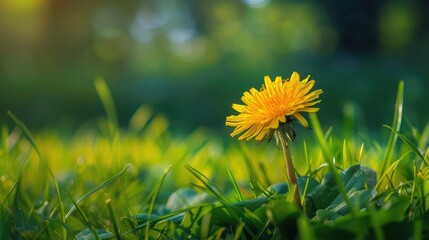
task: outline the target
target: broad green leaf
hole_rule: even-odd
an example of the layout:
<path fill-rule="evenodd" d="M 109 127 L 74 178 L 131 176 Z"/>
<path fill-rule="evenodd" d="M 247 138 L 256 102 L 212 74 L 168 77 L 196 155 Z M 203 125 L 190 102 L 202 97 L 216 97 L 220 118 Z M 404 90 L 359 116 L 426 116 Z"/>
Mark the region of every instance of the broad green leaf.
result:
<path fill-rule="evenodd" d="M 268 187 L 268 190 L 273 191 L 278 194 L 284 194 L 288 192 L 289 191 L 288 186 L 286 182 L 279 182 L 281 183 L 276 183 L 271 185 L 271 186 Z M 299 182 L 299 177 L 298 180 Z"/>
<path fill-rule="evenodd" d="M 352 203 L 353 204 L 359 208 L 357 209 L 362 209 L 366 207 L 368 203 L 372 196 L 371 190 L 365 189 L 363 190 L 351 190 L 348 194 L 349 199 Z M 329 210 L 339 215 L 345 215 L 350 212 L 349 211 L 348 207 L 345 202 L 337 198 L 331 205 L 326 208 L 326 210 Z"/>
<path fill-rule="evenodd" d="M 253 211 L 260 207 L 261 205 L 269 202 L 270 198 L 266 197 L 259 197 L 254 199 L 242 201 L 231 204 L 231 206 L 240 209 L 238 210 L 242 210 L 245 208 Z"/>
<path fill-rule="evenodd" d="M 411 228 L 408 220 L 405 219 L 405 213 L 408 206 L 406 199 L 402 199 L 398 197 L 393 197 L 384 204 L 382 208 L 374 211 L 360 211 L 357 216 L 353 216 L 350 214 L 335 217 L 334 212 L 325 210 L 319 210 L 317 213 L 318 216 L 324 218 L 323 220 L 331 220 L 330 225 L 334 228 L 349 232 L 354 234 L 354 238 L 358 238 L 375 239 L 376 237 L 375 232 L 367 230 L 374 228 L 374 223 L 375 221 L 379 228 L 383 230 L 381 234 L 387 239 L 406 239 L 410 237 L 411 233 Z M 400 226 L 403 226 L 402 231 Z M 327 218 L 331 217 L 331 219 Z"/>
<path fill-rule="evenodd" d="M 315 180 L 309 177 L 300 177 L 298 180 L 298 185 L 301 195 L 303 195 L 305 190 L 305 201 L 306 211 L 310 218 L 316 216 L 318 210 L 325 210 L 318 214 L 317 219 L 325 220 L 329 219 L 333 216 L 335 217 L 347 214 L 350 210 L 339 191 L 335 180 L 330 172 L 325 175 L 320 184 Z M 355 165 L 341 172 L 340 176 L 347 194 L 348 201 L 352 204 L 360 209 L 365 207 L 372 196 L 372 190 L 366 188 L 369 186 L 374 187 L 375 173 L 371 170 L 363 167 L 359 165 Z M 335 214 L 329 213 L 330 217 L 325 211 L 330 211 Z"/>

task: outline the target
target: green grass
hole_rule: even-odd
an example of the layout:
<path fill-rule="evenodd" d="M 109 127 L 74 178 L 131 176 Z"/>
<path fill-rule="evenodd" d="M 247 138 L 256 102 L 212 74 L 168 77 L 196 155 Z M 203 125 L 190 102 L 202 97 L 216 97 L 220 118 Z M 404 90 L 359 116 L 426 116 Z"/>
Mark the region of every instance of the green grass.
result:
<path fill-rule="evenodd" d="M 345 139 L 336 135 L 336 126 L 323 127 L 314 114 L 310 116 L 312 131 L 298 130 L 298 138 L 291 148 L 298 175 L 298 187 L 302 197 L 303 209 L 297 209 L 288 193 L 281 150 L 272 142 L 261 143 L 228 141 L 200 127 L 188 135 L 172 135 L 168 130 L 168 121 L 161 115 L 153 115 L 149 107 L 143 106 L 136 111 L 127 128 L 118 128 L 114 103 L 103 80 L 98 79 L 95 85 L 109 117 L 81 127 L 73 135 L 64 137 L 60 129 L 50 129 L 32 133 L 18 117 L 9 112 L 10 119 L 16 124 L 12 128 L 2 127 L 0 155 L 0 239 L 237 239 L 351 239 L 423 239 L 429 237 L 429 227 L 424 223 L 428 221 L 429 191 L 428 170 L 429 156 L 429 121 L 421 131 L 411 125 L 401 126 L 403 114 L 404 83 L 399 84 L 393 124 L 383 127 L 381 123 L 379 131 L 391 136 L 379 141 L 361 134 Z M 346 132 L 354 132 L 354 129 L 341 129 Z"/>

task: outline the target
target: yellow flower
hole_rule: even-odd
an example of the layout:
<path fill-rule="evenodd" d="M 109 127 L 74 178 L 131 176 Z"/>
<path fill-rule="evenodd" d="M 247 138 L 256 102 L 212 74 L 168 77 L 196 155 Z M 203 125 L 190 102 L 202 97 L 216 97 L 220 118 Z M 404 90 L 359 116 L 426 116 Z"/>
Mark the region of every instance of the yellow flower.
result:
<path fill-rule="evenodd" d="M 264 84 L 259 92 L 255 87 L 244 93 L 241 99 L 244 104 L 233 104 L 232 108 L 238 112 L 238 115 L 231 115 L 226 118 L 226 126 L 231 126 L 236 128 L 231 134 L 232 137 L 244 133 L 237 139 L 241 140 L 245 139 L 250 141 L 254 136 L 257 141 L 262 141 L 268 134 L 272 136 L 273 131 L 277 129 L 283 124 L 297 119 L 304 127 L 308 128 L 308 121 L 302 116 L 300 112 L 317 112 L 320 108 L 311 107 L 320 102 L 320 100 L 316 100 L 323 91 L 320 89 L 310 92 L 316 82 L 310 79 L 310 75 L 301 81 L 298 72 L 293 72 L 290 79 L 282 80 L 282 77 L 278 76 L 273 83 L 267 75 L 264 79 Z"/>

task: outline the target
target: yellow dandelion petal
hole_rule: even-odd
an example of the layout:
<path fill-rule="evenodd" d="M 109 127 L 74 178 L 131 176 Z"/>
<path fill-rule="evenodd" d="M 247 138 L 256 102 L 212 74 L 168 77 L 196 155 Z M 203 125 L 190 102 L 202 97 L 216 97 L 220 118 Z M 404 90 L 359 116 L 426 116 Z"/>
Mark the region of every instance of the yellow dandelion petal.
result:
<path fill-rule="evenodd" d="M 233 103 L 232 108 L 238 112 L 241 112 L 239 113 L 243 112 L 244 108 L 245 110 L 246 105 L 238 104 L 234 104 Z"/>
<path fill-rule="evenodd" d="M 300 77 L 298 73 L 297 72 L 293 72 L 290 78 L 290 82 L 293 83 L 299 82 L 300 81 Z"/>
<path fill-rule="evenodd" d="M 254 138 L 258 141 L 262 141 L 271 132 L 289 121 L 296 120 L 304 127 L 308 127 L 307 119 L 300 112 L 316 112 L 320 109 L 313 106 L 320 102 L 319 95 L 324 92 L 320 89 L 311 91 L 315 83 L 309 76 L 302 80 L 297 72 L 293 72 L 289 79 L 284 80 L 279 75 L 273 82 L 269 76 L 264 76 L 264 82 L 263 87 L 259 90 L 252 88 L 248 91 L 244 92 L 241 99 L 244 104 L 233 104 L 232 107 L 239 114 L 226 117 L 226 126 L 236 127 L 231 134 L 232 137 L 242 134 L 238 139 L 241 140 L 249 140 Z"/>
<path fill-rule="evenodd" d="M 271 86 L 271 84 L 272 82 L 269 76 L 265 76 L 264 79 L 264 83 L 266 88 L 272 87 Z"/>
<path fill-rule="evenodd" d="M 304 117 L 304 116 L 299 113 L 295 113 L 294 115 L 301 124 L 303 127 L 308 128 L 308 122 Z"/>

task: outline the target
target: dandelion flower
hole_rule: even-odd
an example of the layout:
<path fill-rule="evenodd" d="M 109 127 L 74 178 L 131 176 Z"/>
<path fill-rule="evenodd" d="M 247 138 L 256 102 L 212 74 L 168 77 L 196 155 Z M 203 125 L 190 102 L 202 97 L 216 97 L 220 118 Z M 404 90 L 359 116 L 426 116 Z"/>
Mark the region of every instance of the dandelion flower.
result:
<path fill-rule="evenodd" d="M 297 72 L 293 72 L 290 79 L 283 80 L 280 76 L 276 77 L 275 82 L 271 81 L 270 76 L 265 76 L 263 86 L 259 91 L 253 88 L 245 92 L 241 99 L 244 104 L 233 104 L 232 108 L 238 112 L 238 115 L 231 115 L 226 118 L 226 126 L 231 126 L 236 128 L 231 134 L 232 137 L 242 134 L 238 139 L 241 140 L 246 139 L 247 141 L 254 138 L 258 141 L 262 141 L 269 135 L 269 139 L 279 127 L 296 120 L 307 129 L 308 123 L 301 112 L 316 112 L 320 109 L 313 106 L 319 102 L 318 97 L 323 91 L 320 89 L 311 91 L 315 83 L 315 80 L 310 80 L 310 76 L 302 80 Z"/>

